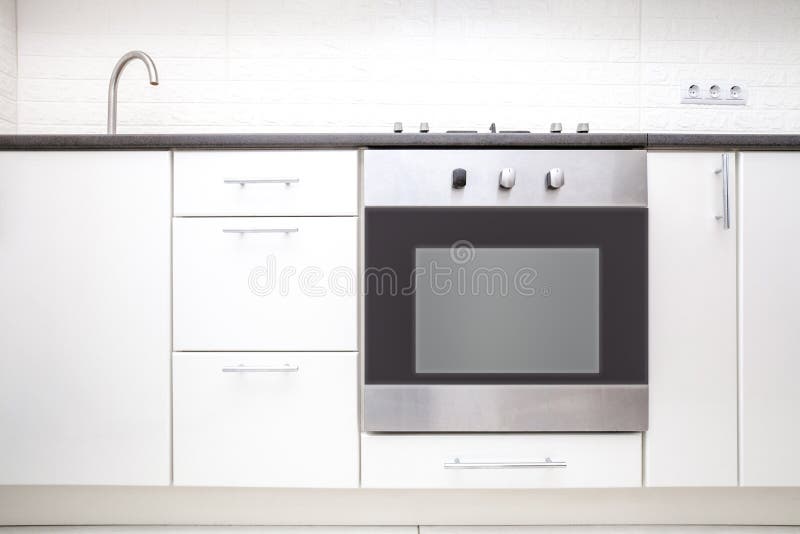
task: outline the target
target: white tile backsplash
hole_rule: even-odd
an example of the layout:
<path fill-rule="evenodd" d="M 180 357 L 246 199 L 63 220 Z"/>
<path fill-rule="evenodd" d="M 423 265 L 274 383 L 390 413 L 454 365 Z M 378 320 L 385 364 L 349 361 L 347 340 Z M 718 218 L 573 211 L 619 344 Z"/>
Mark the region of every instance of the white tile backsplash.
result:
<path fill-rule="evenodd" d="M 15 11 L 16 7 L 14 0 L 0 0 L 0 133 L 12 133 L 16 132 L 17 114 L 17 36 Z"/>
<path fill-rule="evenodd" d="M 104 132 L 107 81 L 116 59 L 128 49 L 144 49 L 155 58 L 162 83 L 157 89 L 148 86 L 143 65 L 131 64 L 120 86 L 119 132 L 206 132 L 389 131 L 394 121 L 403 121 L 410 130 L 427 120 L 434 130 L 484 128 L 494 120 L 502 129 L 527 128 L 545 132 L 550 122 L 561 121 L 569 131 L 580 121 L 590 121 L 593 131 L 797 132 L 800 123 L 800 0 L 94 0 L 17 0 L 17 20 L 19 71 L 9 46 L 0 44 L 0 128 L 17 128 L 20 133 Z M 750 100 L 744 107 L 679 105 L 679 84 L 684 80 L 730 79 L 747 87 Z M 0 20 L 9 20 L 15 1 L 0 0 Z"/>

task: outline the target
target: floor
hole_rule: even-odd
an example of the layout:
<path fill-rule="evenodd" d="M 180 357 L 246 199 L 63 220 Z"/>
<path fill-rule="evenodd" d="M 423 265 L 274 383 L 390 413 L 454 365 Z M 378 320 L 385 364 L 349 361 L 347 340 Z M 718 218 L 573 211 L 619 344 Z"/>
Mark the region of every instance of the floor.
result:
<path fill-rule="evenodd" d="M 0 534 L 76 534 L 80 533 L 95 534 L 193 534 L 618 534 L 800 534 L 800 526 L 776 527 L 754 526 L 532 526 L 526 527 L 492 526 L 470 527 L 465 526 L 403 527 L 336 526 L 247 526 L 243 527 L 223 526 L 110 526 L 88 527 L 79 526 L 75 527 L 0 527 Z"/>

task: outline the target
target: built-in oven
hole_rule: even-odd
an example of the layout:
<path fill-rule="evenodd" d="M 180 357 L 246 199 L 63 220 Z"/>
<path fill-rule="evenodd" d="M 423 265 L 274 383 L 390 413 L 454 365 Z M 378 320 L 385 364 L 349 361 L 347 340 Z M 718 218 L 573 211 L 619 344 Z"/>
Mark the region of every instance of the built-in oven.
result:
<path fill-rule="evenodd" d="M 647 200 L 645 152 L 636 150 L 397 150 L 367 150 L 364 154 L 364 364 L 363 429 L 372 432 L 642 431 L 648 427 Z"/>

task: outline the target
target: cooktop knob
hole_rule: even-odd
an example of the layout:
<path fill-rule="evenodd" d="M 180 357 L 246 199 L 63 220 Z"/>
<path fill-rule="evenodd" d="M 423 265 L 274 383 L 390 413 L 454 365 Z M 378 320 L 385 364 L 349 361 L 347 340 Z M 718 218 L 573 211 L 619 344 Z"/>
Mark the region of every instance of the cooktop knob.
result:
<path fill-rule="evenodd" d="M 552 122 L 550 126 L 550 132 L 553 133 L 561 133 L 563 128 L 561 123 L 559 122 Z"/>
<path fill-rule="evenodd" d="M 393 128 L 394 133 L 402 133 L 403 131 L 403 126 L 402 122 L 395 122 Z"/>
<path fill-rule="evenodd" d="M 419 128 L 420 133 L 427 133 L 431 130 L 430 129 L 428 122 L 421 122 L 420 125 L 420 130 Z"/>
<path fill-rule="evenodd" d="M 589 125 L 588 121 L 583 123 L 578 123 L 576 131 L 578 132 L 576 133 L 589 133 Z"/>
<path fill-rule="evenodd" d="M 548 189 L 557 189 L 561 188 L 564 184 L 564 171 L 560 168 L 553 168 L 547 173 L 546 180 L 546 185 Z"/>
<path fill-rule="evenodd" d="M 466 182 L 467 174 L 465 169 L 457 168 L 452 171 L 452 188 L 457 189 L 461 189 L 466 186 Z"/>
<path fill-rule="evenodd" d="M 515 169 L 511 168 L 505 168 L 501 170 L 499 181 L 500 188 L 505 189 L 510 189 L 514 187 L 516 178 L 516 174 Z"/>

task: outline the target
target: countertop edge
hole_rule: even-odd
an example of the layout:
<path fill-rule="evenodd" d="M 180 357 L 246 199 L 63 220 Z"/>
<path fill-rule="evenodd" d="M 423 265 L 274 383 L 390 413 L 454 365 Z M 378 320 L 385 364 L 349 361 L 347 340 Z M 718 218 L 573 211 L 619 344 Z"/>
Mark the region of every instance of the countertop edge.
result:
<path fill-rule="evenodd" d="M 682 133 L 631 133 L 559 134 L 536 133 L 528 134 L 501 133 L 461 134 L 431 133 L 427 134 L 413 133 L 402 134 L 380 133 L 298 133 L 294 134 L 199 134 L 39 135 L 0 135 L 0 150 L 184 150 L 269 149 L 441 149 L 445 148 L 508 149 L 699 149 L 800 150 L 800 135 L 790 134 L 704 134 Z"/>
<path fill-rule="evenodd" d="M 288 148 L 315 149 L 400 148 L 594 148 L 611 148 L 644 149 L 646 144 L 646 134 L 512 134 L 508 133 L 488 134 L 455 134 L 437 133 L 425 134 L 413 133 L 405 134 L 363 133 L 353 134 L 319 133 L 301 134 L 160 134 L 78 135 L 0 135 L 0 150 L 80 150 L 237 149 L 265 149 Z"/>

